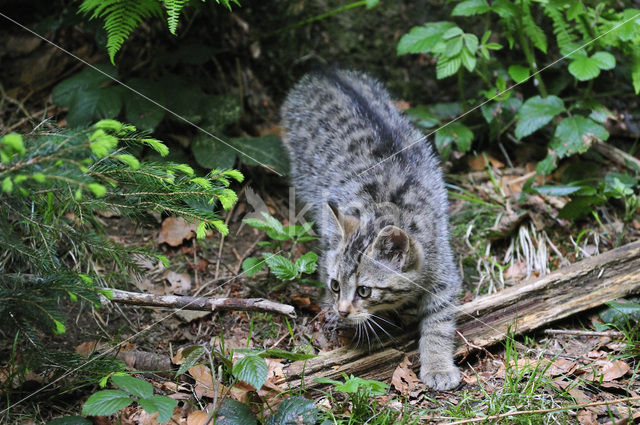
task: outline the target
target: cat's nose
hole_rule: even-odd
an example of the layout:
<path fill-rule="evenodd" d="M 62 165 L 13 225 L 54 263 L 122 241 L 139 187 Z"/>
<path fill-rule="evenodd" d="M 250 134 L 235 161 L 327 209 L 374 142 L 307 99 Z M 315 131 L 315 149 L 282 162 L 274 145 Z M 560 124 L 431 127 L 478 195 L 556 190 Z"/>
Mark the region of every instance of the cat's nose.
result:
<path fill-rule="evenodd" d="M 339 310 L 338 313 L 342 318 L 346 317 L 349 314 L 348 311 L 345 311 Z"/>

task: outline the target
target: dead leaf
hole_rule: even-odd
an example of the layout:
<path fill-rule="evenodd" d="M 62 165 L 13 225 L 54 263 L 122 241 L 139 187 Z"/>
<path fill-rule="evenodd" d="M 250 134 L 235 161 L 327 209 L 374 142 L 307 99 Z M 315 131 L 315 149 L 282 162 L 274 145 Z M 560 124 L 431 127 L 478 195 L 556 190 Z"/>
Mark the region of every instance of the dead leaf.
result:
<path fill-rule="evenodd" d="M 399 100 L 395 102 L 395 105 L 399 110 L 404 111 L 410 108 L 410 103 L 406 101 L 402 100 Z"/>
<path fill-rule="evenodd" d="M 414 389 L 421 381 L 416 375 L 410 367 L 411 363 L 407 355 L 405 355 L 403 359 L 394 371 L 391 382 L 393 387 L 402 394 L 406 394 Z"/>
<path fill-rule="evenodd" d="M 611 361 L 607 360 L 596 360 L 591 366 L 591 370 L 588 370 L 585 378 L 594 382 L 609 382 L 617 379 L 625 375 L 630 370 L 630 366 L 622 360 Z"/>
<path fill-rule="evenodd" d="M 581 409 L 577 414 L 577 418 L 580 425 L 598 425 L 597 419 L 597 415 L 595 413 L 585 409 Z"/>
<path fill-rule="evenodd" d="M 198 319 L 201 319 L 213 313 L 209 311 L 200 311 L 186 310 L 177 310 L 174 314 L 187 323 L 188 323 Z"/>
<path fill-rule="evenodd" d="M 215 396 L 214 389 L 213 379 L 210 368 L 204 365 L 196 365 L 189 369 L 188 372 L 196 381 L 196 385 L 194 391 L 199 399 L 204 396 L 212 398 Z"/>
<path fill-rule="evenodd" d="M 294 294 L 292 297 L 292 303 L 298 307 L 308 307 L 311 303 L 310 297 L 306 297 L 299 294 Z"/>
<path fill-rule="evenodd" d="M 74 351 L 79 354 L 86 355 L 88 355 L 96 351 L 97 349 L 105 344 L 105 342 L 99 341 L 101 342 L 93 341 L 88 341 L 77 345 L 74 349 Z"/>
<path fill-rule="evenodd" d="M 286 377 L 283 371 L 284 366 L 281 360 L 268 358 L 265 358 L 268 368 L 267 381 L 271 380 L 272 381 L 276 381 Z"/>
<path fill-rule="evenodd" d="M 200 410 L 196 410 L 192 412 L 187 416 L 187 425 L 204 425 L 208 423 L 211 416 L 211 414 L 205 412 Z"/>
<path fill-rule="evenodd" d="M 168 294 L 186 294 L 191 290 L 192 286 L 191 279 L 190 275 L 183 273 L 178 273 L 168 270 L 163 276 L 170 285 L 170 287 L 168 290 Z"/>
<path fill-rule="evenodd" d="M 181 245 L 183 241 L 192 239 L 195 235 L 196 229 L 196 225 L 188 222 L 182 217 L 167 217 L 162 223 L 162 226 L 158 236 L 157 243 L 166 243 L 171 246 L 175 247 Z"/>
<path fill-rule="evenodd" d="M 552 363 L 545 373 L 546 376 L 553 377 L 561 375 L 569 375 L 577 369 L 578 365 L 575 361 L 571 361 L 567 359 L 557 358 Z"/>
<path fill-rule="evenodd" d="M 475 171 L 480 171 L 486 169 L 485 154 L 487 159 L 492 166 L 499 169 L 504 168 L 504 163 L 503 163 L 494 157 L 490 155 L 485 153 L 484 155 L 482 154 L 469 158 L 468 164 L 471 169 Z"/>
<path fill-rule="evenodd" d="M 565 381 L 561 379 L 557 379 L 553 381 L 552 380 L 551 385 L 557 388 L 567 392 L 573 397 L 578 404 L 587 403 L 594 401 L 589 397 L 582 391 L 575 386 L 575 382 L 571 382 Z"/>

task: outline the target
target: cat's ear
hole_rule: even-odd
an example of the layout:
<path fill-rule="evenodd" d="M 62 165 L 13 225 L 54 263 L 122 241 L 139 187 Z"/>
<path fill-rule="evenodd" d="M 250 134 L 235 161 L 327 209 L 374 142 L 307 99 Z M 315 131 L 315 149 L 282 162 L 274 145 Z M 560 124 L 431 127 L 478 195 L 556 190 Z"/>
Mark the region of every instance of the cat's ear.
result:
<path fill-rule="evenodd" d="M 382 229 L 379 233 L 371 247 L 369 254 L 372 258 L 383 263 L 394 270 L 399 271 L 407 271 L 418 267 L 420 263 L 420 251 L 418 245 L 414 239 L 403 230 L 395 226 L 389 225 Z"/>
<path fill-rule="evenodd" d="M 328 212 L 328 219 L 330 228 L 335 230 L 335 233 L 343 239 L 347 239 L 348 236 L 356 230 L 359 224 L 358 218 L 354 216 L 342 214 L 335 203 L 331 202 L 326 204 L 326 209 Z"/>

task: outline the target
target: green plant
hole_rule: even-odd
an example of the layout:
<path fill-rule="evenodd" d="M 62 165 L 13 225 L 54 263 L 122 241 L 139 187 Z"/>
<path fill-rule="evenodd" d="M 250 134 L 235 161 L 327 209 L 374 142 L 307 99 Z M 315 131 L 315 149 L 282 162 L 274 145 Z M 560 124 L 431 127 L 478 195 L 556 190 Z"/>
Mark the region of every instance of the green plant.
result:
<path fill-rule="evenodd" d="M 310 274 L 316 271 L 318 255 L 310 251 L 292 261 L 293 254 L 298 243 L 306 242 L 316 239 L 310 235 L 313 222 L 308 222 L 303 225 L 291 225 L 283 226 L 279 221 L 263 211 L 264 220 L 253 218 L 243 220 L 247 225 L 266 232 L 271 241 L 259 241 L 259 246 L 272 249 L 275 253 L 263 253 L 264 261 L 255 257 L 250 257 L 244 260 L 242 264 L 243 271 L 249 276 L 253 276 L 266 266 L 279 279 L 286 281 L 300 279 L 303 274 Z M 285 244 L 291 244 L 286 257 L 278 254 L 283 251 Z"/>
<path fill-rule="evenodd" d="M 121 363 L 109 360 L 81 363 L 82 356 L 48 350 L 41 340 L 41 332 L 61 334 L 66 332 L 65 316 L 62 312 L 65 302 L 81 302 L 100 308 L 100 294 L 110 297 L 109 287 L 128 284 L 132 273 L 137 272 L 140 257 L 169 264 L 167 258 L 150 250 L 118 242 L 108 235 L 100 215 L 109 212 L 142 222 L 152 213 L 177 215 L 197 224 L 197 238 L 203 238 L 210 228 L 226 234 L 229 230 L 214 210 L 220 207 L 229 209 L 237 199 L 230 180 L 243 181 L 243 175 L 235 170 L 216 170 L 203 177 L 197 177 L 191 167 L 177 163 L 140 161 L 127 150 L 149 148 L 164 156 L 169 151 L 162 142 L 137 131 L 135 127 L 112 120 L 103 120 L 88 128 L 38 133 L 28 135 L 8 134 L 0 138 L 0 259 L 0 315 L 11 319 L 0 323 L 4 335 L 14 335 L 14 355 L 3 357 L 12 359 L 12 371 L 17 377 L 46 363 L 52 379 L 71 369 L 90 378 L 105 371 L 121 370 Z M 2 382 L 5 387 L 13 384 L 10 380 Z"/>
<path fill-rule="evenodd" d="M 458 0 L 451 12 L 452 17 L 472 23 L 482 22 L 482 35 L 464 31 L 458 24 L 448 21 L 430 23 L 414 28 L 399 41 L 397 54 L 424 53 L 432 55 L 436 60 L 436 76 L 440 80 L 457 74 L 460 101 L 449 104 L 415 108 L 408 111 L 424 128 L 433 128 L 465 112 L 476 95 L 496 101 L 483 103 L 482 112 L 491 139 L 497 140 L 515 124 L 513 132 L 516 140 L 521 140 L 540 130 L 550 134 L 547 157 L 538 164 L 538 173 L 549 174 L 556 167 L 559 159 L 585 152 L 595 140 L 607 140 L 609 134 L 602 124 L 604 107 L 597 102 L 593 92 L 593 81 L 604 71 L 621 69 L 630 80 L 637 95 L 640 90 L 640 9 L 612 7 L 604 3 L 573 2 L 568 0 L 537 2 L 529 0 L 497 0 L 490 4 L 484 0 Z M 435 138 L 436 145 L 446 158 L 454 144 L 459 151 L 468 152 L 474 136 L 470 128 L 457 121 L 438 129 Z M 558 65 L 567 67 L 568 73 L 540 74 L 538 64 L 543 62 L 541 55 L 548 55 L 552 49 L 569 60 Z M 508 82 L 521 83 L 532 77 L 534 81 L 533 87 L 521 86 L 524 102 L 511 90 L 507 90 Z M 579 100 L 567 107 L 560 95 L 576 93 Z M 552 27 L 555 40 L 555 47 L 548 41 L 546 27 Z M 466 75 L 478 76 L 477 83 L 464 84 Z M 534 89 L 537 95 L 526 95 Z"/>
<path fill-rule="evenodd" d="M 122 45 L 130 35 L 143 21 L 153 17 L 157 18 L 162 16 L 162 9 L 166 10 L 168 28 L 171 34 L 176 35 L 180 14 L 189 0 L 84 0 L 77 10 L 84 15 L 90 15 L 90 19 L 98 18 L 104 20 L 104 28 L 107 33 L 107 41 L 106 46 L 111 62 L 114 63 L 116 53 L 120 50 Z M 232 2 L 239 6 L 238 0 L 216 0 L 217 4 L 222 4 L 230 10 Z"/>
<path fill-rule="evenodd" d="M 167 423 L 171 418 L 174 409 L 177 405 L 177 401 L 169 397 L 165 396 L 153 395 L 153 386 L 144 380 L 132 377 L 123 373 L 119 374 L 114 374 L 110 379 L 111 383 L 120 388 L 119 390 L 105 390 L 99 391 L 91 395 L 84 404 L 82 410 L 83 414 L 89 416 L 107 416 L 121 410 L 135 402 L 136 402 L 146 411 L 151 414 L 159 411 L 157 420 L 162 423 Z"/>

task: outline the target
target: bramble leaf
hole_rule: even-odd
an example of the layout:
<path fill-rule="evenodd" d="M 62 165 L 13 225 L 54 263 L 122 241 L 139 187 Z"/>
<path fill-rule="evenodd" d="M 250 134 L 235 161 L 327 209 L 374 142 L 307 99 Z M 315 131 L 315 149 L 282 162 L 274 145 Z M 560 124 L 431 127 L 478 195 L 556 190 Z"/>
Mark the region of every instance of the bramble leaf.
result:
<path fill-rule="evenodd" d="M 545 98 L 539 96 L 535 96 L 524 102 L 518 113 L 518 123 L 515 130 L 515 136 L 520 139 L 529 135 L 543 127 L 553 119 L 557 115 L 565 111 L 564 101 L 556 96 L 551 95 Z"/>

